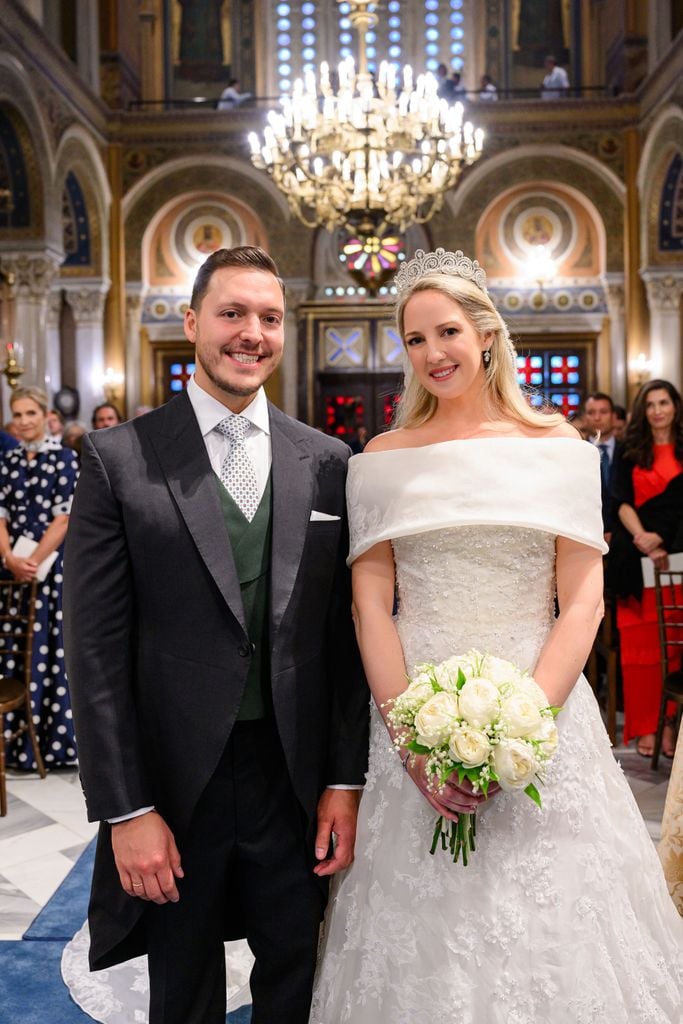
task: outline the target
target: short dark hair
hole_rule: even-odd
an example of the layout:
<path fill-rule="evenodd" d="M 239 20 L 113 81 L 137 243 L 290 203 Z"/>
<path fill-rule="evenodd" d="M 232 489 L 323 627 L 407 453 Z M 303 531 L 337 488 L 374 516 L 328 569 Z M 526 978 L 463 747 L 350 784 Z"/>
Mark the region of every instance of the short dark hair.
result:
<path fill-rule="evenodd" d="M 119 424 L 123 422 L 123 418 L 117 407 L 113 404 L 109 402 L 104 402 L 95 407 L 92 414 L 92 425 L 95 429 L 97 415 L 100 410 L 105 409 L 112 409 L 115 413 L 117 417 L 117 421 Z"/>
<path fill-rule="evenodd" d="M 615 404 L 613 406 L 613 412 L 616 418 L 620 420 L 626 421 L 627 417 L 627 411 L 625 407 L 621 405 Z"/>
<path fill-rule="evenodd" d="M 612 412 L 614 412 L 615 406 L 612 398 L 609 394 L 602 392 L 597 391 L 589 394 L 586 399 L 586 403 L 590 400 L 602 401 L 606 401 L 609 405 Z"/>
<path fill-rule="evenodd" d="M 206 259 L 197 272 L 190 301 L 190 306 L 196 313 L 209 287 L 211 278 L 215 272 L 221 269 L 234 267 L 258 270 L 272 274 L 278 282 L 285 299 L 285 287 L 274 261 L 270 255 L 258 246 L 245 245 L 231 248 L 222 248 L 215 251 Z"/>

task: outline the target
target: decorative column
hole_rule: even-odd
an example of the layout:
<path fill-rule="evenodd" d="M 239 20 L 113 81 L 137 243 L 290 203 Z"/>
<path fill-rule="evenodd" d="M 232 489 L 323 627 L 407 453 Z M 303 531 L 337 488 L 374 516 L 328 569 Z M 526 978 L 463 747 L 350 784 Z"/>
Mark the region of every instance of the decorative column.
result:
<path fill-rule="evenodd" d="M 627 384 L 626 336 L 625 329 L 625 292 L 623 274 L 604 274 L 603 283 L 609 314 L 610 326 L 610 392 L 615 402 L 624 405 L 628 404 Z"/>
<path fill-rule="evenodd" d="M 133 415 L 136 408 L 142 404 L 141 391 L 141 363 L 140 336 L 143 286 L 140 282 L 126 287 L 125 310 L 125 331 L 126 351 L 125 364 L 127 368 L 125 387 L 126 402 L 129 415 Z"/>
<path fill-rule="evenodd" d="M 60 323 L 62 306 L 62 295 L 61 288 L 57 290 L 52 290 L 48 297 L 46 324 L 46 367 L 45 382 L 50 402 L 53 396 L 60 388 L 62 384 L 61 374 L 62 370 Z"/>
<path fill-rule="evenodd" d="M 298 312 L 300 304 L 312 294 L 313 284 L 309 278 L 290 278 L 285 281 L 287 296 L 287 303 L 285 317 L 285 341 L 283 357 L 280 366 L 281 383 L 280 408 L 289 415 L 296 417 L 298 409 Z"/>
<path fill-rule="evenodd" d="M 48 302 L 51 287 L 61 261 L 53 252 L 43 251 L 39 253 L 3 254 L 0 261 L 4 273 L 11 275 L 12 280 L 9 286 L 14 303 L 14 341 L 21 345 L 22 353 L 21 361 L 24 369 L 20 384 L 46 387 L 47 349 L 46 339 Z M 4 392 L 5 408 L 7 408 L 8 393 Z"/>
<path fill-rule="evenodd" d="M 646 285 L 648 302 L 650 310 L 650 357 L 652 361 L 652 375 L 670 381 L 680 390 L 683 375 L 681 362 L 683 350 L 682 346 L 680 305 L 683 292 L 683 272 L 670 268 L 647 268 L 640 273 Z"/>
<path fill-rule="evenodd" d="M 81 403 L 79 417 L 87 424 L 90 420 L 94 407 L 103 400 L 102 383 L 105 370 L 104 353 L 104 304 L 109 285 L 109 281 L 100 281 L 77 286 L 69 285 L 65 288 L 65 297 L 72 311 L 75 323 L 75 346 L 76 386 L 79 392 Z"/>

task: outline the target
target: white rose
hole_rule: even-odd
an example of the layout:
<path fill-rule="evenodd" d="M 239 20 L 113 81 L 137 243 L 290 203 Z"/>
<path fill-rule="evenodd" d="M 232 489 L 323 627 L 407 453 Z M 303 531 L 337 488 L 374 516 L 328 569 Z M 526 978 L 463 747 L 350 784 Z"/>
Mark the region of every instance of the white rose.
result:
<path fill-rule="evenodd" d="M 457 700 L 448 693 L 441 692 L 435 694 L 427 701 L 416 715 L 414 724 L 417 734 L 417 742 L 427 747 L 437 747 L 446 741 L 456 722 L 458 714 L 458 707 Z"/>
<path fill-rule="evenodd" d="M 538 764 L 532 748 L 526 743 L 519 739 L 503 739 L 493 749 L 493 764 L 501 787 L 506 790 L 524 789 L 533 779 L 538 768 Z"/>
<path fill-rule="evenodd" d="M 540 726 L 527 738 L 535 740 L 540 742 L 540 750 L 541 756 L 548 759 L 553 756 L 557 748 L 559 740 L 559 734 L 554 719 L 549 716 L 543 718 L 542 716 Z"/>
<path fill-rule="evenodd" d="M 474 678 L 467 681 L 457 695 L 461 717 L 465 719 L 470 726 L 481 727 L 488 726 L 499 714 L 499 694 L 497 689 L 488 678 Z"/>
<path fill-rule="evenodd" d="M 537 707 L 541 710 L 547 708 L 549 705 L 548 697 L 532 676 L 524 675 L 520 679 L 516 687 L 518 690 L 522 691 L 533 700 Z"/>
<path fill-rule="evenodd" d="M 434 695 L 434 691 L 430 681 L 426 681 L 419 678 L 411 682 L 407 689 L 397 698 L 397 703 L 404 707 L 408 707 L 413 710 L 417 710 L 421 706 Z"/>
<path fill-rule="evenodd" d="M 501 704 L 501 718 L 506 726 L 506 732 L 509 737 L 526 737 L 534 733 L 541 726 L 542 718 L 539 709 L 532 696 L 524 690 L 517 690 L 503 700 Z"/>
<path fill-rule="evenodd" d="M 477 663 L 481 661 L 482 655 L 477 651 L 473 649 L 461 656 L 453 656 L 445 661 L 443 664 L 448 667 L 457 681 L 458 669 L 462 671 L 467 679 L 475 675 Z"/>
<path fill-rule="evenodd" d="M 444 662 L 434 667 L 434 675 L 439 686 L 445 691 L 451 693 L 457 692 L 457 669 L 453 670 L 448 662 Z"/>
<path fill-rule="evenodd" d="M 492 681 L 497 687 L 510 683 L 516 683 L 521 679 L 522 674 L 518 668 L 512 663 L 504 659 L 496 657 L 490 655 L 486 655 L 482 669 L 482 674 Z"/>
<path fill-rule="evenodd" d="M 462 762 L 466 768 L 478 767 L 487 763 L 492 749 L 491 745 L 486 734 L 479 730 L 466 725 L 461 725 L 452 732 L 449 741 L 449 749 L 455 760 Z"/>

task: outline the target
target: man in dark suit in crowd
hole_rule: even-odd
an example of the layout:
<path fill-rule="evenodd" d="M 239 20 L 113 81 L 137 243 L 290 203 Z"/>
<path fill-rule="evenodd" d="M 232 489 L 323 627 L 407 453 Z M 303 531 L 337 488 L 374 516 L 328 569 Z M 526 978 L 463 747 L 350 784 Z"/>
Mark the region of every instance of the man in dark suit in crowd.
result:
<path fill-rule="evenodd" d="M 617 447 L 615 432 L 614 404 L 610 395 L 602 392 L 593 392 L 585 402 L 585 416 L 591 431 L 590 443 L 594 444 L 600 452 L 601 487 L 603 526 L 606 543 L 609 543 L 614 526 L 614 512 L 611 494 L 612 471 L 614 466 Z"/>
<path fill-rule="evenodd" d="M 307 1024 L 317 943 L 329 876 L 352 861 L 358 799 L 367 760 L 368 697 L 352 626 L 344 492 L 348 447 L 286 416 L 267 401 L 262 387 L 280 362 L 284 337 L 284 288 L 270 257 L 255 246 L 213 252 L 197 273 L 184 333 L 196 348 L 196 372 L 187 390 L 156 411 L 85 439 L 81 476 L 72 512 L 65 561 L 65 625 L 68 671 L 89 817 L 101 821 L 90 909 L 91 965 L 97 970 L 148 950 L 150 975 L 150 1024 L 225 1024 L 224 939 L 246 936 L 256 959 L 251 979 L 254 1024 Z"/>

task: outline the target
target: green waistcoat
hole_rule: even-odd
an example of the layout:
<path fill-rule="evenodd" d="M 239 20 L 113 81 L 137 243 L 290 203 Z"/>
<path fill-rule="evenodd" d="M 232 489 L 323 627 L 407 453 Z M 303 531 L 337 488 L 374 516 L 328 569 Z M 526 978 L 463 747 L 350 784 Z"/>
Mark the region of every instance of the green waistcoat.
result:
<path fill-rule="evenodd" d="M 271 478 L 269 477 L 260 505 L 252 521 L 248 521 L 221 482 L 217 480 L 220 498 L 239 579 L 246 626 L 253 653 L 248 676 L 238 715 L 238 720 L 252 720 L 262 718 L 269 714 L 272 707 L 270 684 L 269 631 L 269 616 L 271 544 L 272 498 Z"/>

